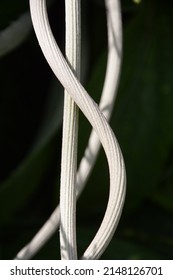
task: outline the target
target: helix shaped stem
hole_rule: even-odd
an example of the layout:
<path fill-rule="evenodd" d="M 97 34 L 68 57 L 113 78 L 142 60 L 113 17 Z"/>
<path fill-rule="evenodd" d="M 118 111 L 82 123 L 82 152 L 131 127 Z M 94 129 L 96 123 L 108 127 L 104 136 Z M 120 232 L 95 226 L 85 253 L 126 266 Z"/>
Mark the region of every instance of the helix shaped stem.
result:
<path fill-rule="evenodd" d="M 110 180 L 110 187 L 108 203 L 104 217 L 99 229 L 90 245 L 84 253 L 81 259 L 98 259 L 103 253 L 110 241 L 115 231 L 120 218 L 123 207 L 125 197 L 126 179 L 126 175 L 124 162 L 120 147 L 114 134 L 107 121 L 110 117 L 112 108 L 110 101 L 114 101 L 116 95 L 111 95 L 107 94 L 109 90 L 116 92 L 118 82 L 121 57 L 121 32 L 116 32 L 116 28 L 121 31 L 119 8 L 119 0 L 106 0 L 108 24 L 109 51 L 108 64 L 102 98 L 100 104 L 101 111 L 98 106 L 85 90 L 69 66 L 69 64 L 63 56 L 55 40 L 50 27 L 47 14 L 46 4 L 45 0 L 30 0 L 30 5 L 32 20 L 36 35 L 43 53 L 52 70 L 68 93 L 84 114 L 91 124 L 94 130 L 91 135 L 89 143 L 93 142 L 96 148 L 94 153 L 97 154 L 101 143 L 105 151 L 107 158 L 109 168 Z M 58 206 L 55 211 L 39 233 L 34 238 L 17 256 L 17 258 L 34 255 L 38 248 L 42 246 L 58 225 L 60 215 Z M 77 176 L 77 197 L 80 194 L 90 173 L 95 160 L 94 158 L 90 167 L 87 166 L 85 156 L 79 168 Z M 114 58 L 117 68 L 113 69 L 110 58 Z M 79 183 L 79 173 L 83 168 L 83 177 Z M 106 110 L 104 104 L 110 105 L 110 109 Z M 115 24 L 115 19 L 119 24 L 117 27 Z M 35 246 L 37 240 L 40 246 Z M 112 15 L 117 13 L 115 18 Z"/>

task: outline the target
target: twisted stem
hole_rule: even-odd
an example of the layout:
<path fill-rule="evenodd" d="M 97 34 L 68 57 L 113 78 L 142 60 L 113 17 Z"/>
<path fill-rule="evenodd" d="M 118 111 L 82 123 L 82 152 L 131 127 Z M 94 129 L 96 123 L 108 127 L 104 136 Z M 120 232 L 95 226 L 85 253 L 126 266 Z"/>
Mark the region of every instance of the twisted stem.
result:
<path fill-rule="evenodd" d="M 105 249 L 114 233 L 120 217 L 123 206 L 125 195 L 125 190 L 126 180 L 124 163 L 119 146 L 115 137 L 102 114 L 92 99 L 91 99 L 70 70 L 67 64 L 62 56 L 58 47 L 55 42 L 49 26 L 46 12 L 45 1 L 37 0 L 38 1 L 30 0 L 31 10 L 33 21 L 38 38 L 43 51 L 53 70 L 64 86 L 73 97 L 88 118 L 98 134 L 92 131 L 88 147 L 85 154 L 86 155 L 88 151 L 92 151 L 91 163 L 89 164 L 86 156 L 82 159 L 77 176 L 77 197 L 80 194 L 88 178 L 93 166 L 100 147 L 100 139 L 105 149 L 109 163 L 110 173 L 110 192 L 108 206 L 101 226 L 96 236 L 82 257 L 85 259 L 91 259 L 99 258 Z M 106 76 L 100 106 L 105 116 L 109 119 L 111 114 L 116 95 L 121 63 L 122 37 L 121 16 L 119 0 L 106 0 L 108 28 L 108 40 L 109 44 L 108 51 L 108 58 Z M 25 246 L 18 254 L 16 258 L 19 259 L 30 258 L 39 250 L 56 230 L 59 224 L 59 205 L 48 220 L 41 229 L 35 236 L 28 245 Z M 77 98 L 75 94 L 79 94 Z"/>

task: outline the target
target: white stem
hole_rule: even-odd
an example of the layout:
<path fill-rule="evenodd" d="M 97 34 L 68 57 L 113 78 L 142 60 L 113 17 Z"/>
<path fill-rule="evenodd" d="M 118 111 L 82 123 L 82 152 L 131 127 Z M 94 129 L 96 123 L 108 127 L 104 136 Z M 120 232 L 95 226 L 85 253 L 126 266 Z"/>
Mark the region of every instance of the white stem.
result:
<path fill-rule="evenodd" d="M 122 58 L 122 27 L 121 12 L 119 0 L 115 0 L 111 1 L 109 0 L 105 0 L 107 12 L 108 37 L 108 57 L 106 73 L 103 89 L 99 106 L 100 109 L 109 122 L 115 102 L 119 82 L 120 70 Z M 93 129 L 88 142 L 88 145 L 85 151 L 84 156 L 81 161 L 79 167 L 77 175 L 77 192 L 80 194 L 85 186 L 88 179 L 94 166 L 100 147 L 100 141 L 97 135 Z"/>
<path fill-rule="evenodd" d="M 0 32 L 0 57 L 1 57 L 7 54 L 19 46 L 27 37 L 32 29 L 32 25 L 30 16 L 29 12 L 27 12 L 19 17 L 16 21 L 12 22 L 7 28 L 1 31 Z"/>
<path fill-rule="evenodd" d="M 64 111 L 63 126 L 62 156 L 61 167 L 61 174 L 60 197 L 60 237 L 61 259 L 77 259 L 76 232 L 76 185 L 77 155 L 78 121 L 78 109 L 75 103 L 66 90 L 65 91 Z M 65 3 L 66 25 L 66 58 L 74 73 L 79 79 L 80 73 L 80 1 L 76 0 L 66 0 Z"/>
<path fill-rule="evenodd" d="M 11 22 L 9 26 L 2 30 L 0 30 L 0 57 L 7 55 L 9 53 L 17 48 L 21 44 L 26 40 L 32 29 L 32 24 L 30 14 L 31 13 L 27 12 L 19 16 L 16 20 Z M 49 0 L 48 3 L 49 6 L 53 1 L 54 0 Z"/>
<path fill-rule="evenodd" d="M 122 37 L 121 14 L 119 0 L 109 1 L 110 0 L 105 0 L 107 9 L 108 33 L 108 57 L 106 74 L 102 96 L 100 106 L 108 120 L 111 117 L 112 110 L 116 96 L 119 77 L 122 54 Z M 52 214 L 48 220 L 34 237 L 29 244 L 24 247 L 17 255 L 16 259 L 27 259 L 32 257 L 41 248 L 57 229 L 59 224 L 59 205 Z M 78 197 L 84 187 L 94 165 L 100 146 L 100 142 L 98 137 L 93 129 L 91 134 L 88 146 L 85 152 L 85 155 L 81 162 L 77 175 L 77 195 Z M 88 153 L 90 155 L 90 159 L 88 162 Z"/>

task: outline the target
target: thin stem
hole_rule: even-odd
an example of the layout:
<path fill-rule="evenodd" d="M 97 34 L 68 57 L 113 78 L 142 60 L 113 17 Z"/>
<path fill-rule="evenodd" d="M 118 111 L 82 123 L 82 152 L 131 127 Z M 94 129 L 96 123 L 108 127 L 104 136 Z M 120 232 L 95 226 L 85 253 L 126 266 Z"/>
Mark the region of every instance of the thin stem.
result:
<path fill-rule="evenodd" d="M 32 29 L 32 24 L 29 12 L 27 12 L 19 17 L 16 21 L 12 22 L 9 26 L 0 32 L 0 57 L 1 57 L 8 54 L 10 52 L 19 46 L 27 37 Z"/>
<path fill-rule="evenodd" d="M 6 55 L 17 48 L 21 44 L 26 40 L 32 29 L 32 24 L 30 15 L 29 11 L 25 13 L 24 13 L 17 18 L 16 20 L 11 22 L 9 26 L 2 30 L 0 30 L 0 57 L 2 57 Z M 52 4 L 53 0 L 49 0 L 48 3 L 48 7 Z"/>
<path fill-rule="evenodd" d="M 119 79 L 120 68 L 122 56 L 121 54 L 122 50 L 122 37 L 121 14 L 119 0 L 110 1 L 106 0 L 107 13 L 108 29 L 108 57 L 106 74 L 102 96 L 100 104 L 100 107 L 108 120 L 110 118 L 112 110 L 116 96 L 118 83 Z M 19 259 L 31 258 L 45 243 L 52 235 L 58 227 L 59 223 L 59 205 L 52 214 L 48 220 L 34 237 L 28 245 L 27 245 L 18 253 L 16 258 Z M 77 175 L 77 198 L 80 194 L 85 185 L 88 178 L 91 172 L 97 156 L 100 146 L 100 141 L 98 137 L 94 131 L 92 131 L 87 149 L 86 149 L 84 158 L 82 159 Z M 86 259 L 89 256 L 88 253 L 84 255 Z M 90 161 L 87 160 L 89 154 L 90 156 Z M 124 197 L 124 193 L 123 191 L 122 197 Z M 120 208 L 122 209 L 123 202 Z"/>
<path fill-rule="evenodd" d="M 61 175 L 60 198 L 60 239 L 61 255 L 61 259 L 77 259 L 76 232 L 76 181 L 77 159 L 77 149 L 78 127 L 78 109 L 72 98 L 71 98 L 65 89 L 64 113 L 63 124 L 62 158 L 61 165 Z M 66 25 L 66 58 L 71 68 L 77 77 L 79 78 L 80 74 L 80 1 L 76 0 L 66 0 L 65 3 Z"/>
<path fill-rule="evenodd" d="M 120 72 L 122 57 L 122 29 L 121 10 L 119 0 L 113 0 L 112 2 L 109 0 L 105 0 L 107 15 L 108 42 L 108 55 L 107 66 L 104 84 L 99 106 L 100 109 L 108 121 L 109 121 L 112 113 L 116 98 L 119 81 Z M 100 148 L 100 141 L 97 135 L 93 129 L 89 138 L 88 145 L 85 151 L 84 156 L 81 161 L 79 167 L 77 175 L 77 190 L 79 196 L 85 186 L 93 168 Z"/>
<path fill-rule="evenodd" d="M 43 53 L 52 70 L 63 86 L 71 96 L 95 130 L 103 146 L 107 159 L 109 168 L 110 180 L 110 185 L 109 198 L 104 218 L 98 231 L 85 254 L 84 258 L 96 259 L 100 257 L 110 241 L 114 233 L 121 215 L 125 197 L 126 175 L 124 161 L 119 145 L 115 136 L 106 119 L 92 98 L 91 98 L 75 76 L 61 52 L 57 44 L 53 35 L 49 24 L 46 6 L 44 0 L 30 0 L 32 20 L 37 37 L 38 40 Z"/>

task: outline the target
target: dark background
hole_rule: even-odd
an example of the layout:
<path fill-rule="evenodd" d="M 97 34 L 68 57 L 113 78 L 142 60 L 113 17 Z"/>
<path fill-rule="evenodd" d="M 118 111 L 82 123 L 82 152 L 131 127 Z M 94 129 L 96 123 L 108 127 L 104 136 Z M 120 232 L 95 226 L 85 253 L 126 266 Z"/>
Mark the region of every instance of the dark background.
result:
<path fill-rule="evenodd" d="M 111 125 L 118 139 L 123 152 L 127 171 L 127 192 L 124 210 L 117 230 L 111 242 L 101 259 L 173 259 L 173 237 L 173 82 L 172 76 L 173 62 L 173 5 L 171 1 L 155 0 L 143 0 L 137 5 L 131 0 L 122 0 L 123 34 L 123 60 L 121 78 L 117 101 L 111 121 Z M 56 206 L 59 200 L 59 189 L 63 95 L 63 90 L 53 75 L 42 54 L 32 29 L 26 40 L 11 52 L 0 58 L 0 259 L 12 259 L 21 248 L 28 242 L 47 219 Z M 95 100 L 99 100 L 104 78 L 107 53 L 106 21 L 105 16 L 104 1 L 98 0 L 82 0 L 82 80 L 84 85 Z M 108 197 L 109 180 L 107 162 L 102 149 L 95 167 L 87 185 L 77 204 L 77 235 L 79 256 L 83 253 L 94 236 L 103 217 Z M 0 0 L 0 31 L 4 29 L 30 8 L 27 0 L 20 1 Z M 49 9 L 49 14 L 51 25 L 58 43 L 63 51 L 64 47 L 64 1 L 60 0 L 53 2 Z M 37 259 L 59 259 L 59 239 L 58 231 L 35 257 Z M 89 136 L 90 126 L 81 113 L 80 118 L 79 143 L 79 161 L 82 156 Z"/>

